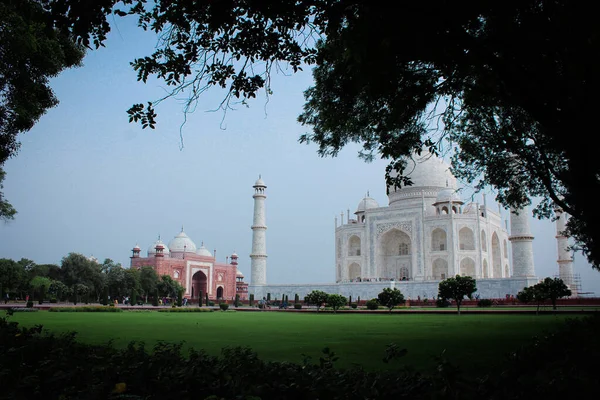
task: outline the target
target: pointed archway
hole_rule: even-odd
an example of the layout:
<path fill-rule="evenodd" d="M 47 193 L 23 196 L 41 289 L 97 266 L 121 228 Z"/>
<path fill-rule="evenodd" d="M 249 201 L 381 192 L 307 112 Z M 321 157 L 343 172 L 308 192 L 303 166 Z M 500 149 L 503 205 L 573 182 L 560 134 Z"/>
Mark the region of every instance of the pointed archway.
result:
<path fill-rule="evenodd" d="M 206 296 L 208 287 L 207 283 L 208 279 L 204 272 L 198 270 L 192 277 L 192 298 L 199 298 L 202 294 L 202 296 Z"/>

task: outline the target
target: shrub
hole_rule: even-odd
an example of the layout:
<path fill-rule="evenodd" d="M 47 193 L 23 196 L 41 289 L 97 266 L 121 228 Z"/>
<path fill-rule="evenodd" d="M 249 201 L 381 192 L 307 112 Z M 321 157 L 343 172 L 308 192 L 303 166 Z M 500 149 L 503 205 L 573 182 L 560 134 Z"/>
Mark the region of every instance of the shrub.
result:
<path fill-rule="evenodd" d="M 492 300 L 488 299 L 482 299 L 478 301 L 477 306 L 480 307 L 491 307 L 492 305 Z"/>
<path fill-rule="evenodd" d="M 302 304 L 300 303 L 295 303 L 294 305 L 294 309 L 302 309 Z"/>
<path fill-rule="evenodd" d="M 56 298 L 52 298 L 48 301 L 51 303 L 57 303 L 57 299 Z"/>
<path fill-rule="evenodd" d="M 48 310 L 51 312 L 120 312 L 124 311 L 121 308 L 108 306 L 83 306 L 79 307 L 53 307 Z"/>
<path fill-rule="evenodd" d="M 379 307 L 379 303 L 377 299 L 372 299 L 368 301 L 367 300 L 366 305 L 367 309 L 372 310 L 377 310 Z"/>
<path fill-rule="evenodd" d="M 212 301 L 208 301 L 207 305 L 213 307 L 211 306 L 215 306 L 215 303 Z"/>
<path fill-rule="evenodd" d="M 33 301 L 31 300 L 29 300 L 26 305 L 27 308 L 32 308 L 33 306 Z"/>
<path fill-rule="evenodd" d="M 10 310 L 12 312 L 10 313 L 19 312 L 37 312 L 40 310 L 36 308 L 30 308 L 14 307 L 16 308 L 11 308 L 6 311 Z"/>
<path fill-rule="evenodd" d="M 436 306 L 440 308 L 445 308 L 449 306 L 450 304 L 450 303 L 447 299 L 439 298 L 436 301 Z"/>
<path fill-rule="evenodd" d="M 226 311 L 229 307 L 230 306 L 226 303 L 220 303 L 219 306 L 221 310 Z"/>
<path fill-rule="evenodd" d="M 357 304 L 355 303 L 351 303 L 350 306 L 352 309 L 356 309 L 357 308 Z"/>

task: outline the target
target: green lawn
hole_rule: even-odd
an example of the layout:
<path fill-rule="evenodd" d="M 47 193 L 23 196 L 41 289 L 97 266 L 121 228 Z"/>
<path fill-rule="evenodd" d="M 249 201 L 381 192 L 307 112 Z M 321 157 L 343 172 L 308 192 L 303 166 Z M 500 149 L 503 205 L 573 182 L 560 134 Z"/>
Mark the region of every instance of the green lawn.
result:
<path fill-rule="evenodd" d="M 213 354 L 218 354 L 221 348 L 227 346 L 246 346 L 255 350 L 262 359 L 269 360 L 301 362 L 303 352 L 317 360 L 323 347 L 328 346 L 341 358 L 336 365 L 343 368 L 357 362 L 370 369 L 391 367 L 381 362 L 386 345 L 392 342 L 408 349 L 408 355 L 401 361 L 420 369 L 434 366 L 433 357 L 445 351 L 447 358 L 467 371 L 475 372 L 487 365 L 497 364 L 506 353 L 529 341 L 533 336 L 560 325 L 568 315 L 426 315 L 422 314 L 402 315 L 342 315 L 302 313 L 239 312 L 189 313 L 128 312 L 118 313 L 53 313 L 42 311 L 34 313 L 16 313 L 10 319 L 26 326 L 38 324 L 55 333 L 72 330 L 77 331 L 79 340 L 89 343 L 104 343 L 113 338 L 114 345 L 122 347 L 131 341 L 143 341 L 149 346 L 161 340 L 172 342 L 185 341 L 187 347 L 202 348 Z"/>

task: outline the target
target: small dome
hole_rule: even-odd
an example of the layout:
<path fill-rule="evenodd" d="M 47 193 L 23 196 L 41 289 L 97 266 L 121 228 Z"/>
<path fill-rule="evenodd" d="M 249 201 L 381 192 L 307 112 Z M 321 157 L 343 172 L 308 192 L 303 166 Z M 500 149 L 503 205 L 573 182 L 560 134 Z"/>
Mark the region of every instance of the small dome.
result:
<path fill-rule="evenodd" d="M 438 193 L 436 200 L 436 203 L 448 203 L 452 201 L 454 203 L 463 203 L 458 194 L 456 190 L 451 188 L 447 188 L 442 190 Z"/>
<path fill-rule="evenodd" d="M 234 253 L 231 255 L 231 258 L 239 258 L 236 252 L 232 252 Z"/>
<path fill-rule="evenodd" d="M 163 247 L 163 254 L 169 254 L 169 250 L 165 244 L 159 239 L 160 240 L 158 240 L 148 248 L 148 256 L 156 254 L 156 250 L 155 248 L 160 245 Z"/>
<path fill-rule="evenodd" d="M 194 242 L 187 236 L 182 227 L 182 231 L 179 234 L 175 236 L 175 238 L 170 241 L 168 246 L 171 253 L 184 253 L 182 252 L 189 253 L 196 253 L 196 246 Z"/>
<path fill-rule="evenodd" d="M 212 257 L 212 255 L 209 250 L 205 247 L 203 243 L 202 243 L 200 249 L 199 247 L 195 254 L 202 256 Z"/>
<path fill-rule="evenodd" d="M 137 244 L 136 244 L 133 249 L 135 251 L 141 251 L 141 249 L 139 245 Z"/>
<path fill-rule="evenodd" d="M 254 187 L 266 187 L 265 183 L 264 182 L 261 178 L 260 176 L 259 176 L 258 180 L 255 182 Z"/>
<path fill-rule="evenodd" d="M 237 269 L 236 273 L 236 277 L 243 278 L 244 276 L 242 272 L 238 269 Z"/>
<path fill-rule="evenodd" d="M 357 214 L 373 208 L 378 208 L 379 206 L 376 200 L 370 197 L 366 196 L 366 197 L 362 199 L 359 203 L 356 211 L 355 214 Z"/>

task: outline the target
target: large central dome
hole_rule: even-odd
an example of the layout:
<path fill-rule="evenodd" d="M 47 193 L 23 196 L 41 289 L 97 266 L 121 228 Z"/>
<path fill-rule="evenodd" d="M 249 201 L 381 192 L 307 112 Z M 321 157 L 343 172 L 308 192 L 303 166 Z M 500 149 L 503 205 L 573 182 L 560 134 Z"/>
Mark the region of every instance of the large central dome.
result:
<path fill-rule="evenodd" d="M 390 205 L 395 202 L 403 199 L 413 197 L 409 194 L 422 191 L 418 189 L 428 188 L 428 190 L 443 189 L 448 187 L 456 190 L 456 179 L 450 171 L 450 166 L 440 158 L 424 149 L 420 155 L 414 154 L 412 158 L 407 160 L 407 165 L 404 174 L 410 178 L 413 184 L 410 186 L 404 186 L 400 188 L 395 188 L 392 186 L 388 186 L 389 198 Z M 392 171 L 389 176 L 394 177 L 398 175 L 396 171 Z"/>
<path fill-rule="evenodd" d="M 175 236 L 175 238 L 170 241 L 168 246 L 171 253 L 184 253 L 182 252 L 191 253 L 195 253 L 197 249 L 195 244 L 185 233 L 182 227 L 182 231 L 179 234 Z"/>

